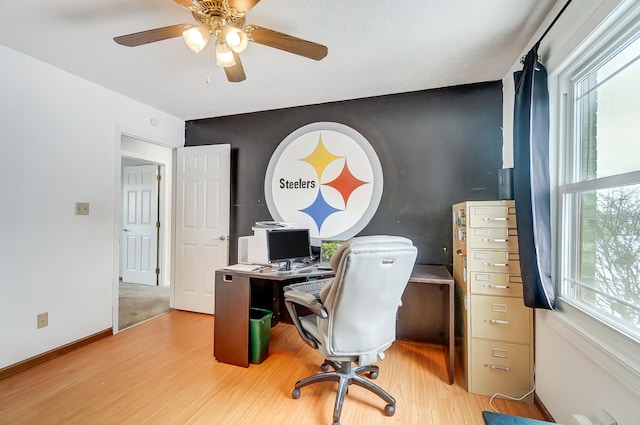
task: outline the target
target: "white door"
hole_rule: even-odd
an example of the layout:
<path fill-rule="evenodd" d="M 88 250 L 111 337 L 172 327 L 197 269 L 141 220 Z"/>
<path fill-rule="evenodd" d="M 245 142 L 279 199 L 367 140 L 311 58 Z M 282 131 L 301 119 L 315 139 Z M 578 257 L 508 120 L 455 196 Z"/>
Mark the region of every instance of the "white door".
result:
<path fill-rule="evenodd" d="M 122 260 L 122 278 L 123 282 L 151 285 L 157 285 L 158 211 L 158 165 L 144 165 L 123 167 L 123 199 Z"/>
<path fill-rule="evenodd" d="M 177 148 L 176 167 L 176 209 L 175 308 L 178 309 L 210 314 L 214 314 L 214 304 L 215 270 L 228 265 L 228 242 L 230 206 L 230 145 L 225 144 Z"/>

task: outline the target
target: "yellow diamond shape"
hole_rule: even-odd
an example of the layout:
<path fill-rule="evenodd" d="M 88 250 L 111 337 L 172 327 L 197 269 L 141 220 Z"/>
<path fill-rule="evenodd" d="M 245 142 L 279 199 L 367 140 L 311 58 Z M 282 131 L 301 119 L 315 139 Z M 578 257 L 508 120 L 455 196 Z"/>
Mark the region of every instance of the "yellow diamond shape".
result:
<path fill-rule="evenodd" d="M 308 163 L 315 168 L 320 180 L 322 173 L 328 164 L 337 159 L 344 158 L 341 156 L 337 156 L 328 151 L 324 145 L 322 141 L 322 135 L 319 135 L 318 143 L 314 151 L 309 155 L 309 156 L 299 159 Z"/>

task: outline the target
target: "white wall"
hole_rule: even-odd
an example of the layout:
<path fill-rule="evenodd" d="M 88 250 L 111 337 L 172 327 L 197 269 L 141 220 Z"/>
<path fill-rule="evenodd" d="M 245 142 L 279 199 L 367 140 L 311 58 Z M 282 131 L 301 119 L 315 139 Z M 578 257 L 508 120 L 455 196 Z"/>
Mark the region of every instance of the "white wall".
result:
<path fill-rule="evenodd" d="M 175 147 L 184 145 L 184 121 L 171 116 L 4 47 L 0 46 L 0 127 L 2 150 L 0 154 L 0 337 L 0 368 L 4 367 L 113 327 L 112 310 L 117 269 L 116 214 L 118 202 L 115 197 L 119 174 L 120 133 L 124 132 Z M 75 201 L 90 202 L 90 216 L 74 216 Z M 49 326 L 36 330 L 36 315 L 48 311 Z M 156 127 L 150 124 L 151 117 L 156 117 Z"/>
<path fill-rule="evenodd" d="M 560 311 L 537 311 L 535 325 L 535 345 L 536 393 L 557 422 L 569 425 L 573 414 L 582 414 L 594 419 L 596 410 L 605 409 L 622 425 L 640 425 L 640 392 L 629 375 L 624 376 L 624 369 L 636 376 L 640 373 L 633 365 L 623 365 L 613 352 L 607 352 L 614 344 L 608 340 L 597 344 L 590 334 L 596 329 L 579 329 Z M 565 61 L 579 50 L 583 41 L 595 32 L 600 31 L 609 16 L 627 8 L 638 0 L 579 0 L 572 2 L 542 43 L 539 51 L 542 61 L 550 75 L 551 137 L 554 146 L 555 129 L 554 116 L 557 111 L 553 81 Z M 514 93 L 513 72 L 522 68 L 518 59 L 503 80 L 504 92 L 503 137 L 503 167 L 513 167 L 513 99 Z M 536 42 L 567 0 L 560 0 L 547 18 L 522 55 Z M 556 158 L 552 158 L 552 181 L 557 173 Z M 633 357 L 634 353 L 625 353 Z"/>

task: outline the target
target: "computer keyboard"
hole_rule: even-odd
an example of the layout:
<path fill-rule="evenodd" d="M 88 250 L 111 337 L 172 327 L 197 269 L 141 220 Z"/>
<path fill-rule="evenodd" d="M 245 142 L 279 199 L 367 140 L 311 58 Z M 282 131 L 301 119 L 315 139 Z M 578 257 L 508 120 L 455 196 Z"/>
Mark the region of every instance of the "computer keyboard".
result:
<path fill-rule="evenodd" d="M 327 284 L 333 280 L 333 278 L 326 278 L 324 279 L 320 279 L 314 280 L 298 283 L 288 285 L 283 288 L 285 292 L 288 291 L 295 291 L 309 293 L 313 295 L 318 299 L 319 299 L 320 292 Z"/>

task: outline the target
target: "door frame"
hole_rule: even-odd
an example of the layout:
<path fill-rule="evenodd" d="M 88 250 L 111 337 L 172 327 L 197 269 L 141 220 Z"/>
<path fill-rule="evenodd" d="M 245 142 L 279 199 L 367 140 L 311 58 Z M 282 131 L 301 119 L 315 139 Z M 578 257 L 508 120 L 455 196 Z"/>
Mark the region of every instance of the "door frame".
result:
<path fill-rule="evenodd" d="M 162 286 L 170 286 L 170 307 L 173 308 L 174 304 L 172 260 L 173 256 L 173 198 L 174 194 L 173 173 L 175 154 L 175 148 L 121 129 L 116 129 L 115 155 L 114 238 L 114 268 L 112 312 L 112 334 L 118 334 L 119 300 L 119 284 L 121 255 L 120 242 L 122 231 L 122 156 L 154 163 L 159 165 L 162 178 L 159 187 L 160 204 L 159 211 L 159 218 L 161 222 L 161 228 L 158 239 L 158 248 L 161 252 L 158 264 L 160 271 L 159 281 Z M 123 140 L 132 142 L 127 150 L 122 149 Z"/>

